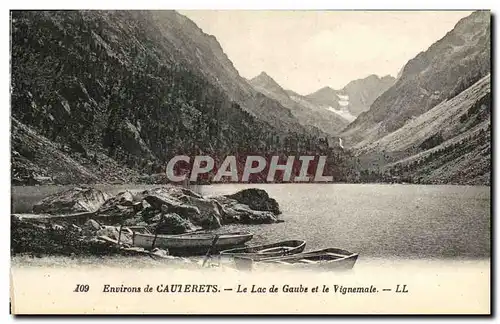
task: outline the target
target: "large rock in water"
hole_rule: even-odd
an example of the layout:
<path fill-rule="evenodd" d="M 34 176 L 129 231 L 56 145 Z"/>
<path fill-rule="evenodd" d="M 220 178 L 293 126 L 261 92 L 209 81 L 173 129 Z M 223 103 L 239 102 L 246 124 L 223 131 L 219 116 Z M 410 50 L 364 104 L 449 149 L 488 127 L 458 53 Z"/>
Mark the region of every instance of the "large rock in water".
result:
<path fill-rule="evenodd" d="M 209 198 L 205 198 L 193 191 L 177 186 L 167 186 L 136 193 L 128 191 L 121 192 L 115 196 L 105 200 L 108 196 L 94 189 L 87 189 L 75 188 L 47 198 L 37 205 L 38 211 L 60 214 L 66 222 L 79 223 L 77 219 L 69 219 L 65 213 L 91 212 L 83 215 L 82 225 L 90 216 L 100 225 L 145 226 L 162 234 L 176 234 L 188 232 L 200 229 L 217 229 L 223 224 L 237 223 L 252 224 L 274 223 L 279 221 L 276 216 L 280 212 L 278 203 L 263 190 L 257 189 L 247 189 L 231 195 Z M 89 223 L 87 227 L 98 228 L 95 224 Z M 78 209 L 86 203 L 86 208 Z"/>
<path fill-rule="evenodd" d="M 213 201 L 203 198 L 199 195 L 187 189 L 174 186 L 166 186 L 168 187 L 157 188 L 143 192 L 144 198 L 154 209 L 161 210 L 163 205 L 166 213 L 175 213 L 184 219 L 189 221 L 196 226 L 200 226 L 206 229 L 213 229 L 221 227 L 221 216 L 216 204 Z"/>
<path fill-rule="evenodd" d="M 162 214 L 158 222 L 150 225 L 150 230 L 158 234 L 181 234 L 194 231 L 200 229 L 194 225 L 188 220 L 184 219 L 176 213 L 172 213 L 170 214 Z"/>
<path fill-rule="evenodd" d="M 116 196 L 109 199 L 97 210 L 96 214 L 95 219 L 103 223 L 110 224 L 120 223 L 124 220 L 134 217 L 139 211 L 143 209 L 143 202 L 134 200 L 134 195 L 128 191 L 118 193 Z"/>
<path fill-rule="evenodd" d="M 222 216 L 219 211 L 219 209 L 215 203 L 211 200 L 202 198 L 198 198 L 190 196 L 184 196 L 177 198 L 185 204 L 193 206 L 199 210 L 199 214 L 195 217 L 190 219 L 193 223 L 202 227 L 202 228 L 215 229 L 221 227 L 221 220 Z"/>
<path fill-rule="evenodd" d="M 101 206 L 109 197 L 107 194 L 99 190 L 92 188 L 86 188 L 76 187 L 48 196 L 33 206 L 33 213 L 60 214 L 58 215 L 67 214 L 71 214 L 97 211 Z"/>
<path fill-rule="evenodd" d="M 250 224 L 259 224 L 274 223 L 279 222 L 275 215 L 269 211 L 260 211 L 251 209 L 248 205 L 240 203 L 234 199 L 228 198 L 228 196 L 220 196 L 212 198 L 214 201 L 218 203 L 225 224 L 235 223 Z"/>
<path fill-rule="evenodd" d="M 243 190 L 231 195 L 226 195 L 227 198 L 233 199 L 242 204 L 247 205 L 250 209 L 258 211 L 267 211 L 271 212 L 275 215 L 281 214 L 278 202 L 274 199 L 269 197 L 268 193 L 265 190 L 253 188 Z"/>

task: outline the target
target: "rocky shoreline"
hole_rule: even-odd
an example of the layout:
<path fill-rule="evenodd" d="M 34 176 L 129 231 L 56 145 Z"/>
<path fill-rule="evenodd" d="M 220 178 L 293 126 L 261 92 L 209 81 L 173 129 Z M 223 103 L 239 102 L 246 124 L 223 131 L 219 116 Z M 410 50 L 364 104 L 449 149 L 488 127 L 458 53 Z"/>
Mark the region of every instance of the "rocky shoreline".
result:
<path fill-rule="evenodd" d="M 34 256 L 59 255 L 76 256 L 94 255 L 98 256 L 117 255 L 146 255 L 163 258 L 168 256 L 168 251 L 157 248 L 151 251 L 132 246 L 132 231 L 129 227 L 142 227 L 154 234 L 180 234 L 198 231 L 207 231 L 216 230 L 228 224 L 265 224 L 281 222 L 277 216 L 281 213 L 278 203 L 262 189 L 245 189 L 231 195 L 205 197 L 184 187 L 170 185 L 138 192 L 124 191 L 113 196 L 92 187 L 76 187 L 48 196 L 33 206 L 33 214 L 11 214 L 11 255 L 27 254 Z"/>

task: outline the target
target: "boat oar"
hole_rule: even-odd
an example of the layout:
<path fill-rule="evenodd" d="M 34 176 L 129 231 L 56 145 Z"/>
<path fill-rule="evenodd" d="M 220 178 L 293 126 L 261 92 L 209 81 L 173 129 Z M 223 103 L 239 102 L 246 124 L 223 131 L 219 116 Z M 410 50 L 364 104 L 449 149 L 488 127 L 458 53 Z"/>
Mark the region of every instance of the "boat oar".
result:
<path fill-rule="evenodd" d="M 152 243 L 151 250 L 153 250 L 157 239 L 158 233 L 156 230 L 154 238 Z"/>
<path fill-rule="evenodd" d="M 152 243 L 151 250 L 153 250 L 154 249 L 158 234 L 159 230 L 158 232 L 158 224 L 157 227 L 155 230 L 155 235 Z"/>
<path fill-rule="evenodd" d="M 121 222 L 119 229 L 117 244 L 119 247 L 121 240 L 121 235 L 123 226 L 123 222 Z"/>
<path fill-rule="evenodd" d="M 162 214 L 160 221 L 157 223 L 155 231 L 155 236 L 152 243 L 151 250 L 153 250 L 154 249 L 158 234 L 159 234 L 159 229 L 160 229 L 162 225 L 164 225 L 166 221 L 164 215 Z"/>
<path fill-rule="evenodd" d="M 210 257 L 212 253 L 215 248 L 217 242 L 219 238 L 219 236 L 220 235 L 216 234 L 212 242 L 212 244 L 210 248 L 208 250 L 204 260 L 202 266 L 205 266 L 206 263 Z"/>

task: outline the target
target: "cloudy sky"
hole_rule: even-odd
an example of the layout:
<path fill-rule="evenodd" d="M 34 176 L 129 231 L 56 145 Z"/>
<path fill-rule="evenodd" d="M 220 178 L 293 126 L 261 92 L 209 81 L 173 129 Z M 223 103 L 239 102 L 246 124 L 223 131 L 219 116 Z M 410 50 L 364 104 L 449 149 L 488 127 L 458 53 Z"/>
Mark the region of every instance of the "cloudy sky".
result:
<path fill-rule="evenodd" d="M 204 32 L 214 35 L 221 44 L 225 52 L 243 77 L 251 78 L 264 71 L 272 77 L 285 88 L 305 95 L 325 86 L 340 89 L 350 81 L 374 74 L 381 76 L 389 74 L 395 76 L 407 61 L 445 35 L 462 18 L 471 13 L 466 11 L 437 11 L 421 12 L 417 11 L 397 12 L 373 11 L 369 12 L 337 11 L 179 11 L 194 21 Z"/>

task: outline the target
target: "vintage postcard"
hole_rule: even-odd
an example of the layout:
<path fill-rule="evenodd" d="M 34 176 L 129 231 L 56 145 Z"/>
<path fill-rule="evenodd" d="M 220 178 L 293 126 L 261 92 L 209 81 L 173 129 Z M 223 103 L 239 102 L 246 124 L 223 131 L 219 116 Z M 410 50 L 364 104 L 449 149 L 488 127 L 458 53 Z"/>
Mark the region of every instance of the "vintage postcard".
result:
<path fill-rule="evenodd" d="M 377 314 L 464 314 L 487 315 L 491 314 L 491 11 L 162 10 L 14 10 L 10 12 L 11 120 L 10 310 L 12 314 Z"/>

